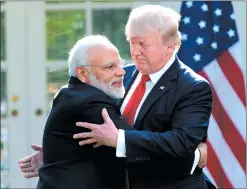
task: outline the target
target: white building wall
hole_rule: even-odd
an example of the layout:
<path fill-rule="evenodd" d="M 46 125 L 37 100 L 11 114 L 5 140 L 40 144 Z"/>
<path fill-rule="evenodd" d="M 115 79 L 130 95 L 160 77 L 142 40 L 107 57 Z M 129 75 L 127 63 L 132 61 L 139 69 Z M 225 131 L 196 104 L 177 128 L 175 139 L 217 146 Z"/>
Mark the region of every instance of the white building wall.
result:
<path fill-rule="evenodd" d="M 25 179 L 20 171 L 18 167 L 18 160 L 28 154 L 33 153 L 30 147 L 32 143 L 40 144 L 42 136 L 45 120 L 45 110 L 47 89 L 46 84 L 45 32 L 44 2 L 6 2 L 6 25 L 7 61 L 7 88 L 8 110 L 8 115 L 7 124 L 9 132 L 9 163 L 8 188 L 34 188 L 36 185 L 37 179 Z M 36 115 L 35 112 L 39 109 L 44 113 L 40 115 Z M 18 113 L 15 117 L 12 111 L 17 111 Z M 17 98 L 17 101 L 13 101 L 13 98 Z"/>

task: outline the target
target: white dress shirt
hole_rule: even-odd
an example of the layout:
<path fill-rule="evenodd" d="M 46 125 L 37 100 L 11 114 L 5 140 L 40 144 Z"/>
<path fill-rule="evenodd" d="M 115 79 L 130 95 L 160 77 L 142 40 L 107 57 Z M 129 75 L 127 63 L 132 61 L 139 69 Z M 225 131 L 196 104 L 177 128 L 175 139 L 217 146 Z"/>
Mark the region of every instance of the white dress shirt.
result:
<path fill-rule="evenodd" d="M 146 90 L 142 99 L 136 111 L 136 113 L 134 117 L 134 124 L 140 110 L 143 103 L 150 92 L 155 85 L 162 76 L 165 73 L 175 60 L 175 53 L 161 70 L 157 72 L 153 73 L 149 75 L 150 79 L 150 80 L 146 82 Z M 119 157 L 126 157 L 126 151 L 125 138 L 125 134 L 124 130 L 119 129 L 119 131 L 117 141 L 116 156 Z M 123 114 L 125 108 L 130 98 L 134 92 L 141 79 L 142 74 L 140 72 L 137 76 L 124 100 L 120 109 L 121 113 Z M 198 149 L 196 149 L 195 152 L 195 157 L 192 168 L 191 173 L 192 175 L 199 161 L 200 157 L 200 153 Z"/>

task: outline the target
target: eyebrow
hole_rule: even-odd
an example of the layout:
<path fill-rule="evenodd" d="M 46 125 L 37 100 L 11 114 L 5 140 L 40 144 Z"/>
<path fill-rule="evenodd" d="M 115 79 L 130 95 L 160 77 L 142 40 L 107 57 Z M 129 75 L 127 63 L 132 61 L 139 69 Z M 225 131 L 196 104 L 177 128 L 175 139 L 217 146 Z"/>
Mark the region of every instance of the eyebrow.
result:
<path fill-rule="evenodd" d="M 115 63 L 114 61 L 110 62 L 109 62 L 102 66 L 105 67 L 113 65 L 111 64 L 115 64 Z"/>
<path fill-rule="evenodd" d="M 111 61 L 107 62 L 104 66 L 106 66 L 114 63 L 123 61 L 125 59 L 120 58 L 119 60 L 115 61 Z"/>
<path fill-rule="evenodd" d="M 135 40 L 131 40 L 129 41 L 142 43 L 146 44 L 150 44 L 150 41 L 147 39 L 133 39 Z"/>

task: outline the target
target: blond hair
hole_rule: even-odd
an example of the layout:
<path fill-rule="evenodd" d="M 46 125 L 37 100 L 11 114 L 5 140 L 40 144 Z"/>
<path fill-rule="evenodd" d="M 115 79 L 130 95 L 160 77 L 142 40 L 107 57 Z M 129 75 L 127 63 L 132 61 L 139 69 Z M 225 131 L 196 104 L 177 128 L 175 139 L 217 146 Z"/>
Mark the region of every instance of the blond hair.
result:
<path fill-rule="evenodd" d="M 181 34 L 178 29 L 181 16 L 175 11 L 173 9 L 157 5 L 143 5 L 132 10 L 129 16 L 129 18 L 125 27 L 125 34 L 128 41 L 129 41 L 130 35 L 133 36 L 140 36 L 151 30 L 155 29 L 159 29 L 161 37 L 164 43 L 165 42 L 169 41 L 168 42 L 172 41 L 176 43 L 176 47 L 177 51 L 180 47 L 181 43 Z"/>

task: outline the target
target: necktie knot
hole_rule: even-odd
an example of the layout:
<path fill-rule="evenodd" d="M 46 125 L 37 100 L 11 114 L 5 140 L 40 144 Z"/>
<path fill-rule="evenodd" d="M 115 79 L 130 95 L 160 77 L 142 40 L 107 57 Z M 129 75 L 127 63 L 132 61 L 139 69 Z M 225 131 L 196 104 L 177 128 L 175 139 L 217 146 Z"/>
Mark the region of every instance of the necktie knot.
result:
<path fill-rule="evenodd" d="M 145 83 L 150 80 L 150 79 L 149 75 L 142 75 L 141 79 L 141 83 Z"/>

